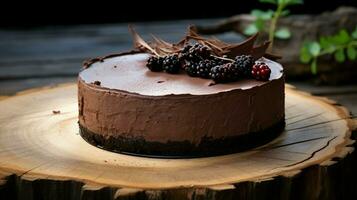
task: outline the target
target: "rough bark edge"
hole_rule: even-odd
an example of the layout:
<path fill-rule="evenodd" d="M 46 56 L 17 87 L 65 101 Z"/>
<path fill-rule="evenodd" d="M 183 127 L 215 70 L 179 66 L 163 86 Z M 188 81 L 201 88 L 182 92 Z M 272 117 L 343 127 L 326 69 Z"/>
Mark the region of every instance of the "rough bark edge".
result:
<path fill-rule="evenodd" d="M 90 199 L 116 200 L 125 199 L 167 199 L 192 200 L 207 199 L 211 200 L 230 199 L 250 199 L 254 200 L 267 199 L 357 199 L 357 185 L 355 182 L 357 179 L 357 155 L 354 150 L 357 146 L 355 142 L 357 135 L 357 120 L 351 118 L 350 114 L 346 108 L 327 98 L 314 96 L 308 93 L 296 90 L 296 88 L 287 84 L 286 88 L 302 95 L 316 100 L 321 101 L 334 107 L 336 111 L 342 118 L 346 118 L 349 128 L 346 138 L 345 143 L 338 146 L 334 155 L 327 159 L 317 164 L 312 165 L 300 170 L 294 170 L 285 172 L 268 177 L 260 177 L 254 180 L 223 185 L 208 186 L 204 188 L 200 188 L 196 187 L 155 190 L 135 188 L 122 188 L 100 185 L 84 180 L 74 180 L 64 179 L 60 177 L 48 177 L 29 175 L 25 172 L 21 172 L 7 169 L 0 167 L 0 199 L 65 199 L 63 200 Z M 22 95 L 47 89 L 62 86 L 69 86 L 73 84 L 58 84 L 60 85 L 32 89 L 17 93 L 15 96 Z"/>

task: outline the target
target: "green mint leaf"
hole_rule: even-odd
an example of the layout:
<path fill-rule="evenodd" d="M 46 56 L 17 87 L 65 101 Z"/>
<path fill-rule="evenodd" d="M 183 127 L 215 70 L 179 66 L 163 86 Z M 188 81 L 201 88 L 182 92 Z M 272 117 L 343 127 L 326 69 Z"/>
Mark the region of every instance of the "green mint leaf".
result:
<path fill-rule="evenodd" d="M 330 45 L 331 47 L 331 44 L 329 40 L 328 41 L 327 37 L 320 37 L 319 42 L 320 45 L 322 49 L 327 49 Z"/>
<path fill-rule="evenodd" d="M 264 3 L 277 4 L 277 0 L 259 0 L 259 2 Z"/>
<path fill-rule="evenodd" d="M 344 28 L 343 30 L 339 30 L 341 31 L 336 35 L 331 38 L 333 39 L 331 39 L 334 44 L 338 45 L 342 45 L 348 43 L 350 41 L 350 37 L 348 33 Z"/>
<path fill-rule="evenodd" d="M 245 28 L 243 32 L 244 34 L 249 36 L 252 35 L 253 35 L 258 32 L 258 29 L 255 24 L 251 24 L 249 25 Z"/>
<path fill-rule="evenodd" d="M 275 12 L 276 11 L 274 11 L 270 9 L 266 11 L 265 14 L 265 19 L 270 20 L 273 16 Z"/>
<path fill-rule="evenodd" d="M 312 74 L 316 75 L 317 73 L 317 59 L 315 58 L 311 63 L 310 69 L 311 69 Z"/>
<path fill-rule="evenodd" d="M 356 59 L 357 55 L 357 52 L 355 48 L 351 46 L 350 45 L 347 49 L 347 55 L 348 59 L 352 61 Z"/>
<path fill-rule="evenodd" d="M 355 29 L 351 34 L 351 35 L 353 39 L 357 39 L 357 25 Z"/>
<path fill-rule="evenodd" d="M 348 43 L 350 41 L 350 37 L 348 32 L 346 31 L 348 30 L 343 29 L 339 32 L 339 36 L 342 42 L 343 40 L 344 43 Z"/>
<path fill-rule="evenodd" d="M 341 49 L 337 50 L 334 54 L 335 60 L 340 63 L 344 62 L 345 60 L 345 55 L 343 49 Z"/>
<path fill-rule="evenodd" d="M 252 15 L 259 18 L 260 17 L 263 15 L 264 11 L 262 10 L 257 9 L 253 9 L 250 13 Z"/>
<path fill-rule="evenodd" d="M 328 53 L 333 53 L 335 50 L 335 45 L 334 45 L 332 41 L 331 43 L 331 37 L 320 37 L 319 42 L 319 43 L 321 47 L 321 49 L 322 49 Z"/>
<path fill-rule="evenodd" d="M 300 60 L 301 62 L 306 64 L 309 63 L 312 58 L 311 55 L 305 52 L 303 53 L 301 53 L 300 56 Z"/>
<path fill-rule="evenodd" d="M 265 21 L 261 19 L 257 19 L 254 23 L 258 31 L 259 32 L 264 30 L 265 25 Z"/>
<path fill-rule="evenodd" d="M 301 49 L 300 52 L 300 60 L 301 62 L 306 64 L 310 62 L 312 58 L 312 57 L 308 49 L 308 45 L 306 42 Z"/>
<path fill-rule="evenodd" d="M 318 42 L 313 42 L 309 43 L 307 47 L 308 47 L 309 52 L 313 57 L 317 57 L 319 55 L 321 48 Z"/>
<path fill-rule="evenodd" d="M 274 34 L 275 37 L 281 39 L 289 39 L 291 37 L 291 33 L 288 28 L 281 28 L 277 30 Z"/>
<path fill-rule="evenodd" d="M 258 19 L 267 20 L 271 19 L 274 13 L 274 11 L 270 10 L 264 11 L 256 9 L 255 9 L 251 11 L 251 15 L 252 15 L 258 18 Z"/>

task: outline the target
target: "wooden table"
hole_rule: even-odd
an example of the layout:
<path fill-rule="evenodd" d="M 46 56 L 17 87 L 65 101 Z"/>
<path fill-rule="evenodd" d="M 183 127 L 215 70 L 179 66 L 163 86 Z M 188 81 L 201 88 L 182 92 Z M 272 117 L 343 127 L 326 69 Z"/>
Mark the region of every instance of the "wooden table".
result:
<path fill-rule="evenodd" d="M 38 197 L 46 199 L 128 199 L 133 198 L 148 199 L 232 199 L 239 197 L 246 199 L 265 199 L 269 196 L 274 199 L 299 198 L 305 199 L 342 197 L 346 195 L 341 185 L 345 181 L 351 183 L 357 173 L 351 174 L 355 166 L 356 154 L 351 154 L 353 149 L 351 140 L 331 130 L 351 130 L 353 125 L 346 126 L 343 121 L 349 115 L 344 109 L 327 100 L 310 96 L 287 87 L 287 119 L 288 127 L 284 136 L 271 144 L 250 152 L 259 157 L 259 161 L 254 160 L 261 168 L 269 167 L 264 162 L 284 163 L 285 168 L 294 169 L 280 174 L 279 169 L 271 165 L 274 178 L 261 176 L 257 179 L 246 181 L 237 168 L 247 160 L 253 161 L 251 158 L 236 154 L 221 157 L 196 160 L 156 160 L 133 158 L 105 152 L 87 144 L 75 133 L 76 117 L 75 84 L 50 89 L 38 90 L 34 93 L 21 93 L 11 100 L 5 99 L 1 102 L 0 124 L 3 123 L 0 144 L 0 162 L 9 166 L 12 162 L 18 165 L 11 170 L 0 169 L 0 197 L 16 197 L 20 199 L 32 199 Z M 131 43 L 126 24 L 110 24 L 63 27 L 49 27 L 27 30 L 0 30 L 0 96 L 13 95 L 21 90 L 48 85 L 55 85 L 59 83 L 74 82 L 83 60 L 92 57 L 130 49 Z M 324 86 L 320 87 L 301 82 L 293 82 L 298 89 L 337 100 L 351 111 L 357 114 L 357 85 L 339 87 Z M 188 23 L 207 24 L 216 20 L 185 21 L 142 23 L 136 25 L 137 31 L 147 38 L 151 32 L 169 41 L 180 40 Z M 283 147 L 288 151 L 291 144 L 289 133 L 297 132 L 304 133 L 307 139 L 297 142 L 303 144 L 307 141 L 318 141 L 306 133 L 327 134 L 320 138 L 323 143 L 317 143 L 304 154 L 304 148 L 310 145 L 290 149 L 292 155 L 301 153 L 301 158 L 310 154 L 303 162 L 296 162 L 286 154 L 279 156 L 279 151 L 273 149 Z M 304 131 L 304 123 L 315 122 L 325 124 L 327 119 L 334 121 L 339 116 L 338 123 L 333 123 L 324 129 L 310 129 L 311 125 L 307 125 L 308 130 Z M 73 148 L 79 144 L 82 151 L 104 156 L 88 162 L 90 155 L 72 153 L 62 147 Z M 33 122 L 29 123 L 15 111 L 23 108 L 36 115 Z M 336 146 L 337 151 L 320 151 L 319 145 L 326 147 L 333 144 L 336 138 L 342 139 L 341 145 Z M 192 167 L 192 175 L 178 171 L 169 175 L 164 170 L 177 168 L 187 169 L 187 165 Z M 232 32 L 217 36 L 228 41 L 235 42 L 241 39 Z M 49 117 L 53 105 L 61 105 L 65 111 L 61 114 Z M 216 177 L 215 182 L 225 182 L 228 184 L 211 185 L 206 182 L 207 175 Z M 17 121 L 17 125 L 4 123 L 5 116 L 10 116 Z M 144 166 L 151 165 L 154 170 L 160 162 L 164 168 L 154 172 Z M 311 117 L 306 118 L 292 115 L 300 110 Z M 132 176 L 123 177 L 119 169 L 131 171 Z M 355 196 L 354 185 L 348 185 L 346 191 Z M 148 173 L 147 177 L 135 173 L 137 167 L 145 167 L 138 173 Z M 274 151 L 277 157 L 273 159 L 264 157 L 273 155 L 264 150 Z M 103 173 L 110 168 L 118 171 L 112 175 Z M 46 171 L 55 173 L 55 176 L 43 175 Z M 41 146 L 42 142 L 45 153 L 34 147 Z M 113 187 L 109 187 L 101 183 L 109 181 Z M 189 188 L 190 184 L 196 184 L 202 187 Z M 40 135 L 44 136 L 38 143 L 35 139 Z M 138 166 L 127 167 L 125 162 L 133 164 Z M 29 129 L 24 128 L 18 124 L 29 125 Z M 188 187 L 172 189 L 175 185 Z M 157 177 L 163 182 L 152 182 Z M 56 99 L 49 104 L 48 98 Z M 293 102 L 300 102 L 298 106 L 294 106 Z M 53 148 L 48 148 L 48 144 L 54 144 Z M 248 164 L 244 170 L 251 170 Z M 81 172 L 81 166 L 88 166 Z M 60 93 L 60 98 L 54 98 Z M 41 120 L 47 121 L 42 125 Z M 37 101 L 30 100 L 36 97 Z"/>

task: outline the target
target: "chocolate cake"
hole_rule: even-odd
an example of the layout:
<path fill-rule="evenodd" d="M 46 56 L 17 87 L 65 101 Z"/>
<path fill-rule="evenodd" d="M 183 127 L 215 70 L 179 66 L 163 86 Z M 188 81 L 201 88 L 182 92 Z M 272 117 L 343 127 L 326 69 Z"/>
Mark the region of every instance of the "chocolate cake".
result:
<path fill-rule="evenodd" d="M 275 137 L 283 130 L 285 124 L 284 117 L 284 78 L 282 66 L 276 62 L 262 57 L 255 61 L 269 67 L 270 76 L 264 81 L 247 78 L 240 78 L 234 81 L 229 81 L 222 83 L 209 79 L 188 76 L 183 69 L 174 74 L 162 72 L 151 71 L 146 67 L 153 54 L 146 52 L 130 52 L 92 60 L 84 64 L 86 68 L 79 73 L 78 84 L 79 116 L 80 135 L 88 142 L 96 146 L 109 150 L 123 153 L 154 156 L 177 156 L 184 157 L 217 155 L 236 152 L 263 144 Z"/>

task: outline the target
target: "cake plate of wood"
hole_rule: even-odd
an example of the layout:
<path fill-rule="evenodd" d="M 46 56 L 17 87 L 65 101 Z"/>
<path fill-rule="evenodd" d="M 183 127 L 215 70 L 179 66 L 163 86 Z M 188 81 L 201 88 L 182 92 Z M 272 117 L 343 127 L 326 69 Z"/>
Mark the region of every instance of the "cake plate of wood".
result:
<path fill-rule="evenodd" d="M 225 155 L 200 158 L 174 159 L 148 158 L 121 154 L 103 150 L 89 144 L 79 135 L 78 118 L 77 85 L 73 84 L 65 84 L 60 86 L 29 90 L 10 97 L 2 97 L 0 101 L 0 199 L 331 199 L 356 197 L 356 153 L 354 153 L 354 140 L 353 131 L 356 127 L 356 122 L 345 108 L 328 99 L 313 96 L 295 89 L 291 86 L 286 85 L 286 126 L 284 132 L 267 144 L 237 153 Z"/>

